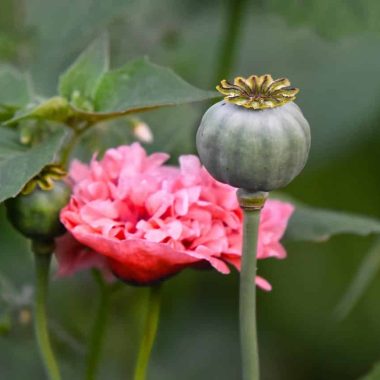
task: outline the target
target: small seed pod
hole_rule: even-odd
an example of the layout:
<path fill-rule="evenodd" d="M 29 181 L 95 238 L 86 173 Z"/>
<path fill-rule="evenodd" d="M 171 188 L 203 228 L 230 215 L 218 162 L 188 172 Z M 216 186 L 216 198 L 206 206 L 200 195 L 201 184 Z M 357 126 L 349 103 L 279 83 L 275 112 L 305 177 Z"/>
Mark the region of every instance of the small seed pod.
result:
<path fill-rule="evenodd" d="M 51 241 L 56 237 L 64 233 L 65 230 L 59 219 L 60 210 L 68 203 L 70 195 L 70 189 L 62 179 L 65 175 L 64 169 L 56 165 L 47 165 L 42 172 L 31 180 L 24 188 L 21 193 L 14 198 L 9 199 L 5 202 L 8 219 L 17 230 L 27 237 L 34 241 L 47 242 Z"/>
<path fill-rule="evenodd" d="M 204 115 L 197 133 L 196 142 L 198 153 L 203 164 L 213 177 L 221 182 L 252 192 L 262 191 L 267 192 L 284 187 L 292 181 L 301 171 L 306 163 L 310 148 L 310 128 L 300 109 L 293 101 L 299 90 L 290 86 L 290 82 L 285 78 L 274 80 L 270 75 L 254 76 L 247 78 L 237 77 L 232 85 L 224 80 L 217 88 L 225 97 L 223 101 L 217 103 L 208 109 Z"/>

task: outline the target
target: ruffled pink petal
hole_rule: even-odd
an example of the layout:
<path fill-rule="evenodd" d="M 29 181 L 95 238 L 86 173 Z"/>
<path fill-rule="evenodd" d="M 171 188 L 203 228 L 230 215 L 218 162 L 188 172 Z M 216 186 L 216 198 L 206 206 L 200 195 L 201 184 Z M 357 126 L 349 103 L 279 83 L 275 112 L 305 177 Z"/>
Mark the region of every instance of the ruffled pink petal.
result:
<path fill-rule="evenodd" d="M 78 182 L 90 176 L 90 170 L 88 166 L 84 164 L 77 160 L 73 160 L 70 166 L 70 170 L 69 177 L 70 181 L 74 183 Z"/>
<path fill-rule="evenodd" d="M 95 268 L 100 269 L 104 274 L 107 279 L 111 280 L 112 276 L 106 259 L 101 255 L 95 252 L 88 247 L 84 246 L 74 239 L 72 235 L 67 233 L 56 239 L 56 245 L 55 254 L 58 264 L 57 276 L 60 277 L 69 276 L 79 271 Z"/>
<path fill-rule="evenodd" d="M 209 261 L 211 265 L 215 265 L 215 259 L 192 252 L 183 252 L 174 250 L 165 244 L 151 242 L 144 240 L 120 240 L 112 239 L 93 233 L 91 233 L 80 228 L 75 228 L 72 232 L 76 239 L 83 244 L 110 258 L 111 267 L 115 274 L 125 280 L 142 284 L 148 284 L 172 275 L 186 267 L 200 261 Z M 224 269 L 223 262 L 220 267 Z"/>

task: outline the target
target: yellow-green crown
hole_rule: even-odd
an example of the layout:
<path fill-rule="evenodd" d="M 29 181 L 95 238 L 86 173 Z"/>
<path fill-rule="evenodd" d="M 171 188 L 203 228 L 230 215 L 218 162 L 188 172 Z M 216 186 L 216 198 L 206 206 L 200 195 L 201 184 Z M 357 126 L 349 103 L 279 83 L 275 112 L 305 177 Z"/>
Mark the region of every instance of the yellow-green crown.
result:
<path fill-rule="evenodd" d="M 216 89 L 225 96 L 224 99 L 229 102 L 243 107 L 257 110 L 278 107 L 295 100 L 296 96 L 295 96 L 300 90 L 291 86 L 290 81 L 286 78 L 281 78 L 274 81 L 271 75 L 268 74 L 260 76 L 253 75 L 247 78 L 239 77 L 235 77 L 233 84 L 223 79 Z"/>
<path fill-rule="evenodd" d="M 40 188 L 41 190 L 48 191 L 53 189 L 55 180 L 60 180 L 64 178 L 67 174 L 61 165 L 51 164 L 44 167 L 40 173 L 34 177 L 26 184 L 21 192 L 22 195 L 26 195 L 31 193 L 36 187 Z"/>

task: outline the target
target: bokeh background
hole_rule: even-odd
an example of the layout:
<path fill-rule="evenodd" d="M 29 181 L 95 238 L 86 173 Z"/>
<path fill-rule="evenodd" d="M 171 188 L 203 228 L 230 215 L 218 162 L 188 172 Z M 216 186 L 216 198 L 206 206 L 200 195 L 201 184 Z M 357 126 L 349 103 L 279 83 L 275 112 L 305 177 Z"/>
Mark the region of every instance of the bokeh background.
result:
<path fill-rule="evenodd" d="M 37 92 L 47 96 L 55 94 L 58 76 L 94 37 L 107 30 L 111 40 L 113 68 L 132 58 L 147 55 L 155 62 L 172 68 L 189 82 L 204 89 L 212 89 L 222 74 L 228 76 L 271 73 L 274 77 L 287 76 L 301 91 L 297 99 L 312 127 L 313 141 L 310 160 L 303 174 L 285 190 L 288 194 L 310 205 L 353 212 L 380 217 L 380 107 L 380 2 L 376 0 L 181 0 L 0 0 L 0 62 L 14 65 L 30 73 Z M 380 357 L 380 273 L 350 315 L 341 322 L 332 313 L 375 237 L 338 236 L 325 243 L 285 243 L 288 253 L 287 260 L 260 262 L 259 272 L 274 285 L 271 293 L 258 292 L 258 318 L 263 380 L 347 380 L 361 378 Z M 238 274 L 224 276 L 213 272 L 187 270 L 165 284 L 162 318 L 150 368 L 150 380 L 235 380 L 240 379 L 237 312 Z M 10 228 L 0 207 L 0 285 L 8 301 L 0 304 L 0 379 L 43 379 L 44 375 L 36 350 L 28 310 L 33 279 L 33 265 L 26 242 Z M 71 278 L 54 280 L 51 287 L 50 312 L 53 338 L 61 359 L 65 378 L 78 379 L 82 372 L 85 342 L 97 304 L 97 290 L 88 272 Z M 114 294 L 99 379 L 131 379 L 141 326 L 146 289 L 125 287 Z M 146 149 L 171 152 L 174 161 L 179 154 L 194 152 L 194 136 L 199 119 L 207 104 L 196 104 L 146 113 L 141 116 L 152 128 L 156 140 Z M 87 142 L 92 149 L 101 149 L 131 140 L 127 123 L 120 121 L 111 126 L 98 128 Z M 237 34 L 236 46 L 227 46 L 234 29 Z M 9 302 L 14 306 L 10 316 L 7 312 Z"/>

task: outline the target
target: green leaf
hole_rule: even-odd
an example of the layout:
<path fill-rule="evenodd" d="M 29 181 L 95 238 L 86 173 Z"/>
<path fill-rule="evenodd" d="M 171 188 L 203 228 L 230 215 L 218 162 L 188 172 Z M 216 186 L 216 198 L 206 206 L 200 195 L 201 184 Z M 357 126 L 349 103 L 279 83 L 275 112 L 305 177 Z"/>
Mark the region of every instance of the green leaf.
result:
<path fill-rule="evenodd" d="M 104 74 L 98 86 L 95 97 L 95 111 L 100 114 L 119 115 L 136 112 L 167 106 L 172 106 L 214 98 L 221 95 L 214 91 L 205 91 L 194 87 L 175 74 L 172 70 L 153 64 L 148 59 L 144 58 L 131 61 L 121 68 L 114 70 Z"/>
<path fill-rule="evenodd" d="M 340 234 L 353 234 L 365 236 L 374 233 L 380 233 L 380 220 L 370 217 L 341 212 L 315 208 L 299 205 L 297 205 L 294 213 L 289 222 L 285 237 L 286 239 L 300 241 L 310 241 L 321 242 L 326 241 L 332 236 Z"/>
<path fill-rule="evenodd" d="M 18 108 L 22 106 L 27 104 L 31 97 L 29 84 L 28 79 L 26 75 L 9 66 L 2 66 L 0 69 L 0 105 L 4 108 Z"/>
<path fill-rule="evenodd" d="M 108 71 L 109 67 L 109 46 L 107 36 L 104 34 L 90 45 L 77 59 L 60 78 L 59 83 L 59 92 L 61 96 L 65 97 L 79 108 L 84 107 L 86 110 L 86 105 L 91 102 L 100 79 L 104 73 Z"/>
<path fill-rule="evenodd" d="M 335 314 L 338 319 L 344 319 L 351 311 L 365 292 L 368 287 L 380 270 L 380 239 L 379 237 L 364 258 L 352 281 L 335 310 Z"/>
<path fill-rule="evenodd" d="M 61 145 L 65 132 L 64 130 L 59 130 L 40 143 L 30 148 L 23 146 L 18 142 L 19 137 L 17 132 L 13 130 L 5 128 L 0 128 L 0 203 L 8 198 L 16 196 L 27 182 L 37 174 L 38 174 L 45 165 L 54 162 L 55 156 Z"/>
<path fill-rule="evenodd" d="M 144 58 L 132 62 L 119 69 L 103 74 L 95 91 L 95 111 L 87 111 L 93 107 L 90 101 L 74 94 L 70 103 L 65 97 L 56 96 L 34 107 L 23 110 L 16 114 L 7 124 L 30 118 L 66 122 L 72 117 L 77 121 L 86 121 L 92 123 L 119 117 L 129 114 L 168 106 L 172 106 L 214 98 L 220 96 L 216 91 L 205 91 L 197 88 L 184 81 L 171 70 L 153 64 Z M 84 85 L 86 82 L 84 66 L 79 65 L 78 72 L 74 64 L 71 72 L 73 84 L 69 86 L 69 76 L 64 77 L 61 82 L 61 91 L 62 86 L 66 89 L 63 94 L 67 94 L 71 91 L 78 91 L 79 87 L 75 87 L 74 78 L 78 74 L 78 82 Z M 80 62 L 88 62 L 86 54 L 83 59 L 79 59 Z M 87 91 L 92 88 L 92 84 L 88 84 Z M 96 78 L 93 83 L 97 83 Z M 62 83 L 66 83 L 65 87 Z"/>
<path fill-rule="evenodd" d="M 17 122 L 27 119 L 34 119 L 54 121 L 61 122 L 66 122 L 70 117 L 74 116 L 74 112 L 67 99 L 57 96 L 44 101 L 37 105 L 29 107 L 25 109 L 21 110 L 14 115 L 14 117 L 6 121 L 4 124 L 8 125 Z"/>
<path fill-rule="evenodd" d="M 358 380 L 380 380 L 380 363 L 377 363 L 373 368 L 370 373 L 369 373 L 363 377 L 362 377 Z"/>

